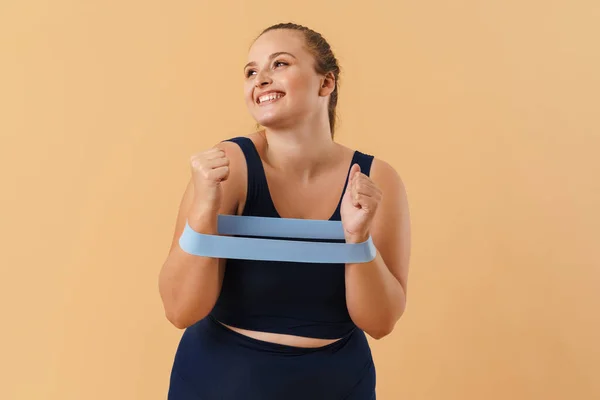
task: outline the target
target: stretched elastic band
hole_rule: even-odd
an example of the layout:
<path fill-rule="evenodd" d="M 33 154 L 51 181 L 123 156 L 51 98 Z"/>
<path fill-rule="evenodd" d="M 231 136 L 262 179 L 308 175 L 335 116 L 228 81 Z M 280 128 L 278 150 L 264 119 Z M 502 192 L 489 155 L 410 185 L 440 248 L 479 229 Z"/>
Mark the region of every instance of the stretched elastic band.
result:
<path fill-rule="evenodd" d="M 220 214 L 218 217 L 218 233 L 224 235 L 260 236 L 267 237 L 281 237 L 294 238 L 317 239 L 345 239 L 343 228 L 341 221 L 299 219 L 263 217 L 255 216 L 248 216 L 226 215 Z"/>
<path fill-rule="evenodd" d="M 252 238 L 202 234 L 194 231 L 187 222 L 179 241 L 180 247 L 186 252 L 194 255 L 218 258 L 313 263 L 364 263 L 373 260 L 376 255 L 376 249 L 370 236 L 367 241 L 358 244 L 315 242 Z M 323 221 L 257 217 L 227 216 L 219 215 L 218 234 L 299 238 L 330 239 L 336 239 L 343 238 L 343 230 L 339 221 Z"/>

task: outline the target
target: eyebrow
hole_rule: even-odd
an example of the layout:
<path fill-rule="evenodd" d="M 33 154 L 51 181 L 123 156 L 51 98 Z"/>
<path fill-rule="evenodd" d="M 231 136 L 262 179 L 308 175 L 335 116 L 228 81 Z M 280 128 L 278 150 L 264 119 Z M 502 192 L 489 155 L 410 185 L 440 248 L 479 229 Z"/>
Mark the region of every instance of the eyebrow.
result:
<path fill-rule="evenodd" d="M 272 54 L 269 56 L 269 60 L 271 60 L 281 55 L 288 55 L 294 58 L 296 58 L 294 55 L 288 52 L 280 51 L 282 52 L 276 52 Z M 251 65 L 255 65 L 257 63 L 253 61 L 248 63 L 244 66 L 244 70 L 246 70 L 247 67 Z"/>

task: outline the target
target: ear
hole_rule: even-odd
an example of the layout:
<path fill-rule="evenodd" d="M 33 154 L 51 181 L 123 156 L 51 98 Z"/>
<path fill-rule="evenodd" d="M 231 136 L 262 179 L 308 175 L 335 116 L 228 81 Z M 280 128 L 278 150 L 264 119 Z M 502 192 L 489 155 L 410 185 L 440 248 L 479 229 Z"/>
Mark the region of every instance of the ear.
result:
<path fill-rule="evenodd" d="M 335 78 L 333 72 L 328 72 L 325 76 L 321 78 L 321 86 L 319 91 L 319 95 L 324 97 L 327 96 L 333 92 L 335 88 L 336 83 Z"/>

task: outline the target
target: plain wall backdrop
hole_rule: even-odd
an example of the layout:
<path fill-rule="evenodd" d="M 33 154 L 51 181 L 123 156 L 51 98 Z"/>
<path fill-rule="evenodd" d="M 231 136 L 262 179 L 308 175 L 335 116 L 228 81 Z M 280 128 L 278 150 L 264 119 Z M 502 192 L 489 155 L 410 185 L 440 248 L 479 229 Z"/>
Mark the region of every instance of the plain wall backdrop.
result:
<path fill-rule="evenodd" d="M 0 346 L 0 398 L 9 400 L 40 399 L 58 400 L 165 399 L 172 360 L 181 333 L 165 319 L 156 283 L 172 237 L 177 208 L 189 176 L 189 156 L 227 138 L 254 131 L 242 97 L 243 68 L 251 41 L 265 27 L 280 22 L 297 22 L 319 31 L 329 40 L 342 66 L 337 141 L 390 162 L 407 184 L 414 235 L 406 312 L 391 336 L 371 342 L 378 372 L 378 398 L 385 400 L 600 399 L 600 256 L 597 247 L 600 236 L 600 24 L 599 1 L 423 1 L 419 2 L 265 1 L 73 1 L 5 1 L 0 4 L 0 211 L 1 247 L 0 297 L 2 324 Z"/>

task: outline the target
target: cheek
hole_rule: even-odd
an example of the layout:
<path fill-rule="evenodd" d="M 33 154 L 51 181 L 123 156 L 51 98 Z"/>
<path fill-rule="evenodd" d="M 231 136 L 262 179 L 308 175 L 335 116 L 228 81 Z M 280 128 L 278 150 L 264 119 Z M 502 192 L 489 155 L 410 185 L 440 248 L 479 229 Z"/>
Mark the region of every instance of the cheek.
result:
<path fill-rule="evenodd" d="M 244 89 L 243 87 L 244 97 L 246 104 L 250 105 L 254 102 L 253 95 L 254 97 L 253 88 L 253 84 L 249 81 L 244 83 Z"/>
<path fill-rule="evenodd" d="M 306 85 L 306 78 L 304 77 L 299 73 L 295 72 L 296 73 L 291 73 L 286 76 L 285 79 L 285 84 L 287 88 L 288 86 L 288 90 L 301 91 L 303 90 Z"/>
<path fill-rule="evenodd" d="M 287 90 L 293 97 L 295 99 L 302 102 L 309 101 L 312 97 L 316 96 L 315 88 L 315 84 L 311 77 L 304 76 L 300 74 L 294 74 L 287 77 L 285 84 Z"/>

